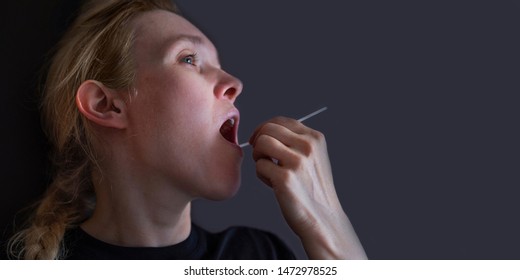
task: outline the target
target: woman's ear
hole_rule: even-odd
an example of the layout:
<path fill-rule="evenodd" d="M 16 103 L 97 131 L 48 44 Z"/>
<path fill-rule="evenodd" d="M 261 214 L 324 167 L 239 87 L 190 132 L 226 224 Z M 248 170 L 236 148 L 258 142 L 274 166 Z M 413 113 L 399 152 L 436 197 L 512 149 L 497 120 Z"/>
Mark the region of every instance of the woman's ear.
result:
<path fill-rule="evenodd" d="M 89 120 L 101 126 L 121 129 L 126 128 L 127 124 L 126 111 L 127 108 L 122 96 L 115 91 L 106 87 L 100 82 L 93 80 L 86 80 L 80 86 L 76 94 L 76 104 L 80 112 Z"/>

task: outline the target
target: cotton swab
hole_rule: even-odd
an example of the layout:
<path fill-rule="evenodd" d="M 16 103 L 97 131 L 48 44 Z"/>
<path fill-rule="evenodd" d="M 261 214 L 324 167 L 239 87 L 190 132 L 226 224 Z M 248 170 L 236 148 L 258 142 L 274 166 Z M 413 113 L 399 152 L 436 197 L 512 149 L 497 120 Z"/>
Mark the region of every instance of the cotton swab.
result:
<path fill-rule="evenodd" d="M 328 107 L 324 107 L 320 109 L 305 116 L 297 120 L 300 122 L 302 122 L 322 112 L 326 110 L 327 108 Z"/>
<path fill-rule="evenodd" d="M 302 122 L 324 111 L 328 108 L 326 107 L 324 107 L 307 115 L 297 120 L 297 121 Z M 239 145 L 242 148 L 247 146 L 251 144 L 248 142 L 246 142 Z"/>

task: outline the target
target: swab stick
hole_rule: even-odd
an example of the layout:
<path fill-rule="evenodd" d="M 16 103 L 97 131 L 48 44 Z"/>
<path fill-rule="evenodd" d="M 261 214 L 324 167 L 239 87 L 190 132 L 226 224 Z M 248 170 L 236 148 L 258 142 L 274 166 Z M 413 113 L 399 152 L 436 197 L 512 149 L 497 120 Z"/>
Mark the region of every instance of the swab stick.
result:
<path fill-rule="evenodd" d="M 297 120 L 297 121 L 302 122 L 324 111 L 328 108 L 326 107 L 324 107 L 311 113 Z M 247 146 L 251 144 L 247 142 L 246 142 L 241 144 L 238 146 L 242 147 L 242 148 Z"/>

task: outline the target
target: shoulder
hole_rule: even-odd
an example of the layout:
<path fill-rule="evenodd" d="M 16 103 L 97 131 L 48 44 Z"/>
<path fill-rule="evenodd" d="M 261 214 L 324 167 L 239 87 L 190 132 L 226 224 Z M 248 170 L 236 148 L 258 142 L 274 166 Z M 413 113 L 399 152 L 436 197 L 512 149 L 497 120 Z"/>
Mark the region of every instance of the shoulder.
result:
<path fill-rule="evenodd" d="M 231 227 L 219 232 L 211 233 L 201 228 L 198 229 L 205 238 L 207 243 L 209 259 L 296 259 L 293 253 L 289 248 L 278 236 L 270 232 L 250 227 L 238 226 L 240 227 Z"/>

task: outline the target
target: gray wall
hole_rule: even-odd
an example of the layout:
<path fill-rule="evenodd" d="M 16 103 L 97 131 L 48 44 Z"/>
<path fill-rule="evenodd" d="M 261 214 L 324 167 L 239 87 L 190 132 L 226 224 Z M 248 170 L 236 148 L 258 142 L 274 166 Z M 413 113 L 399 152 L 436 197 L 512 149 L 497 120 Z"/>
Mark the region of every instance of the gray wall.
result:
<path fill-rule="evenodd" d="M 258 123 L 277 115 L 299 117 L 327 105 L 330 109 L 305 123 L 326 134 L 338 195 L 371 259 L 516 259 L 520 258 L 519 150 L 519 51 L 520 6 L 517 1 L 331 1 L 231 1 L 179 0 L 179 4 L 185 16 L 202 29 L 216 45 L 224 68 L 241 79 L 246 87 L 236 104 L 241 111 L 240 141 L 245 141 Z M 2 27 L 3 70 L 2 143 L 4 187 L 0 189 L 2 200 L 2 224 L 8 233 L 13 214 L 41 193 L 45 185 L 45 146 L 32 96 L 36 83 L 38 69 L 74 7 L 75 1 L 22 1 L 11 2 L 4 11 Z M 234 199 L 223 202 L 196 201 L 193 212 L 194 220 L 212 231 L 235 225 L 253 226 L 278 233 L 301 258 L 305 257 L 299 241 L 285 224 L 270 189 L 256 179 L 250 148 L 246 148 L 242 188 Z"/>
<path fill-rule="evenodd" d="M 336 187 L 344 208 L 351 219 L 369 256 L 373 258 L 518 258 L 520 225 L 514 221 L 520 215 L 519 196 L 519 116 L 520 70 L 519 49 L 520 7 L 510 1 L 212 1 L 178 1 L 186 16 L 210 36 L 219 49 L 223 67 L 243 80 L 245 88 L 237 103 L 242 115 L 240 138 L 244 141 L 258 123 L 276 115 L 298 117 L 326 105 L 330 109 L 306 123 L 326 134 Z M 244 224 L 272 230 L 280 235 L 303 257 L 300 243 L 285 224 L 271 191 L 256 178 L 250 149 L 246 149 L 242 189 L 236 198 L 227 202 L 197 202 L 194 213 L 195 219 L 210 228 L 219 229 L 227 225 Z"/>

